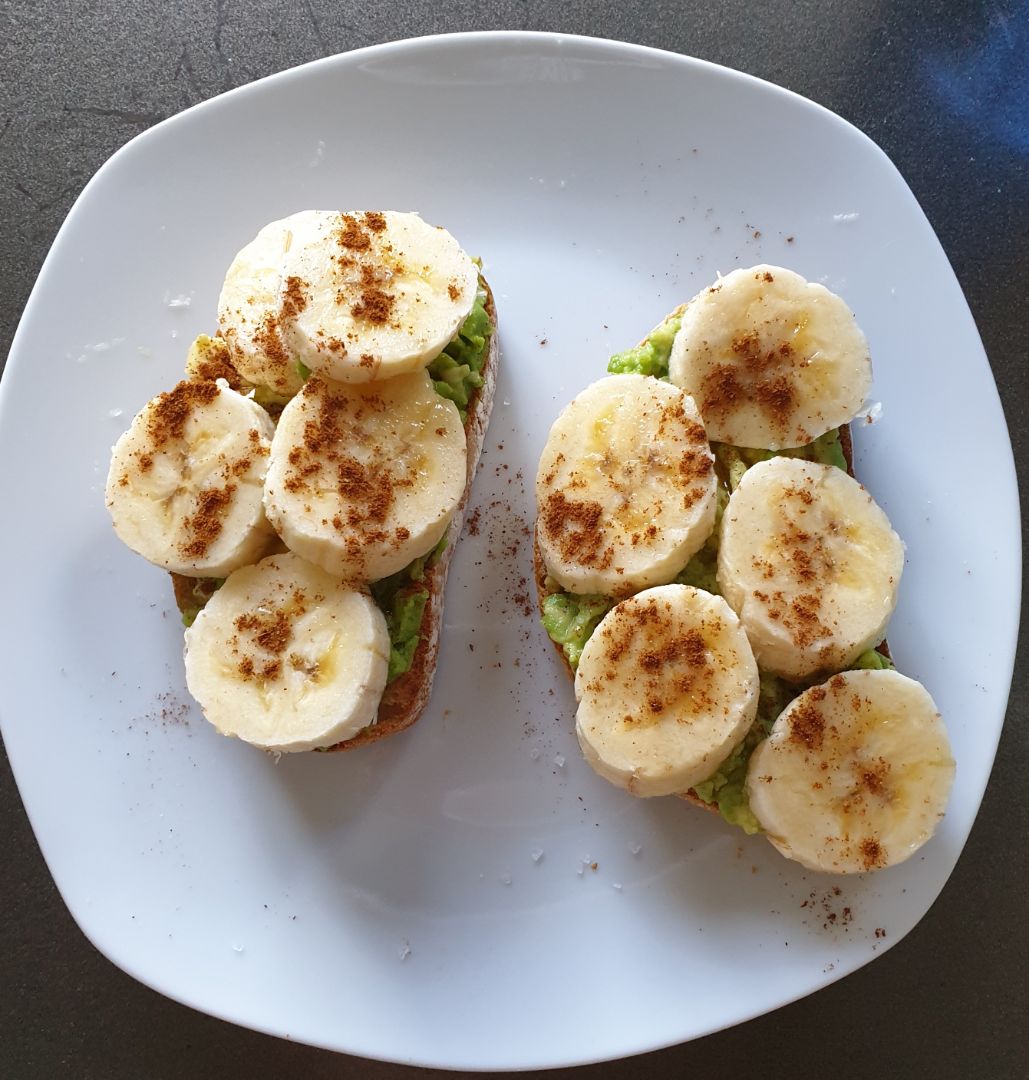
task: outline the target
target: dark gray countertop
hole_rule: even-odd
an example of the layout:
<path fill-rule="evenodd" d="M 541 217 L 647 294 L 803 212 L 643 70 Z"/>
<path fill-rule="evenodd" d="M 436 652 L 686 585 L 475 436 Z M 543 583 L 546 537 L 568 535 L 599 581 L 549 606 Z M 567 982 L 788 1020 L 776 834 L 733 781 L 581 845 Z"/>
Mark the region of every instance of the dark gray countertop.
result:
<path fill-rule="evenodd" d="M 863 0 L 683 3 L 625 4 L 507 0 L 441 6 L 418 0 L 376 5 L 217 0 L 213 2 L 0 0 L 3 58 L 0 103 L 0 356 L 4 358 L 33 281 L 60 223 L 86 181 L 114 150 L 155 121 L 221 91 L 314 58 L 392 39 L 468 29 L 537 29 L 618 38 L 698 56 L 777 82 L 833 109 L 875 139 L 900 168 L 941 239 L 979 326 L 1008 417 L 1020 479 L 1025 476 L 1029 387 L 1023 375 L 1029 306 L 1029 3 L 896 5 Z M 902 1076 L 1021 1078 L 1029 1076 L 1029 858 L 1027 678 L 1016 668 L 1011 704 L 993 777 L 966 850 L 937 903 L 913 933 L 874 963 L 821 993 L 740 1027 L 654 1054 L 582 1070 L 593 1077 L 672 1077 L 697 1070 L 747 1076 L 835 1077 Z M 73 924 L 43 864 L 5 760 L 0 776 L 0 807 L 9 846 L 4 875 L 0 1012 L 0 1073 L 12 1077 L 88 1077 L 359 1076 L 400 1078 L 415 1070 L 332 1055 L 236 1028 L 172 1003 L 133 981 L 96 952 Z M 7 633 L 17 633 L 16 615 L 7 614 Z"/>

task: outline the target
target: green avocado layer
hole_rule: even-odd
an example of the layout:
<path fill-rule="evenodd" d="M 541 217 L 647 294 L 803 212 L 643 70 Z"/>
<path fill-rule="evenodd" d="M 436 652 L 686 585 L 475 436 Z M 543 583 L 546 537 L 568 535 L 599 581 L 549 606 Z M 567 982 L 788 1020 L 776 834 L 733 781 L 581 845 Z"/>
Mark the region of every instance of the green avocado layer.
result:
<path fill-rule="evenodd" d="M 446 547 L 447 539 L 445 535 L 431 552 L 416 559 L 402 570 L 371 585 L 372 597 L 385 616 L 390 639 L 390 652 L 387 685 L 410 669 L 420 638 L 420 630 L 424 609 L 429 597 L 429 591 L 424 585 L 425 570 L 436 562 Z"/>
<path fill-rule="evenodd" d="M 804 446 L 781 451 L 740 448 L 717 442 L 712 443 L 718 481 L 716 519 L 712 534 L 673 581 L 720 595 L 716 574 L 721 520 L 730 495 L 749 466 L 777 456 L 788 456 L 847 469 L 837 428 Z M 751 752 L 769 733 L 778 715 L 804 688 L 762 672 L 757 717 L 749 732 L 714 774 L 693 789 L 704 802 L 716 805 L 724 819 L 752 834 L 761 829 L 749 806 L 744 786 Z M 560 646 L 574 671 L 587 641 L 605 614 L 617 603 L 612 597 L 563 593 L 549 577 L 545 586 L 556 588 L 543 601 L 542 625 L 553 641 Z M 666 379 L 672 343 L 681 323 L 680 313 L 666 320 L 640 345 L 609 358 L 608 371 L 615 374 L 634 373 Z M 852 668 L 893 668 L 891 660 L 874 650 L 868 650 L 855 661 Z"/>
<path fill-rule="evenodd" d="M 611 357 L 608 363 L 608 372 L 614 374 L 641 374 L 667 379 L 669 368 L 669 359 L 674 339 L 681 325 L 681 312 L 668 318 L 650 333 L 643 343 Z"/>
<path fill-rule="evenodd" d="M 224 583 L 224 578 L 196 578 L 190 590 L 189 597 L 184 606 L 180 608 L 183 625 L 187 628 L 191 626 L 200 612 L 212 596 Z"/>
<path fill-rule="evenodd" d="M 437 391 L 440 395 L 455 402 L 464 422 L 471 396 L 483 383 L 481 372 L 487 356 L 489 339 L 495 329 L 485 308 L 486 294 L 480 279 L 480 285 L 471 311 L 453 340 L 429 366 L 428 370 Z"/>

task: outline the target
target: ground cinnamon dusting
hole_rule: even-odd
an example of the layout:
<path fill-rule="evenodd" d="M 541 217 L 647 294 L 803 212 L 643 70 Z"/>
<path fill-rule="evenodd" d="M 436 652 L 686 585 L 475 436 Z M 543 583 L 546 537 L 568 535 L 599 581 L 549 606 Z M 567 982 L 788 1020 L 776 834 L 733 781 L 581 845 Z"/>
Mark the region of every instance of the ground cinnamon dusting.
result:
<path fill-rule="evenodd" d="M 791 377 L 792 369 L 796 362 L 794 345 L 788 340 L 783 340 L 767 348 L 763 345 L 759 334 L 752 331 L 734 338 L 730 347 L 732 355 L 731 362 L 717 366 L 705 378 L 702 385 L 701 411 L 705 414 L 728 414 L 740 400 L 753 400 L 779 430 L 787 431 L 796 402 L 796 390 Z"/>
<path fill-rule="evenodd" d="M 718 365 L 704 379 L 702 385 L 703 394 L 702 405 L 702 413 L 707 414 L 730 411 L 743 395 L 744 391 L 733 368 L 725 365 Z"/>
<path fill-rule="evenodd" d="M 890 769 L 889 762 L 881 758 L 878 761 L 862 770 L 860 778 L 864 788 L 874 795 L 883 795 L 886 790 L 886 779 Z"/>
<path fill-rule="evenodd" d="M 863 863 L 866 870 L 870 870 L 885 864 L 885 855 L 878 840 L 874 838 L 867 838 L 860 843 L 860 850 Z"/>
<path fill-rule="evenodd" d="M 759 405 L 781 425 L 785 426 L 795 405 L 795 391 L 792 383 L 787 376 L 782 375 L 773 379 L 757 383 L 754 389 L 754 396 Z"/>
<path fill-rule="evenodd" d="M 822 748 L 825 723 L 824 715 L 809 701 L 805 701 L 794 709 L 790 721 L 790 740 L 803 746 L 810 751 L 816 751 Z"/>
<path fill-rule="evenodd" d="M 267 312 L 260 325 L 253 335 L 254 342 L 269 360 L 279 366 L 280 370 L 275 376 L 273 382 L 280 388 L 285 386 L 288 382 L 285 372 L 292 364 L 291 357 L 281 340 L 279 321 L 273 313 Z"/>
<path fill-rule="evenodd" d="M 581 565 L 605 569 L 611 564 L 612 550 L 601 551 L 605 538 L 602 523 L 603 508 L 599 503 L 591 501 L 577 502 L 567 499 L 563 492 L 559 491 L 547 496 L 542 507 L 541 516 L 544 528 L 556 544 L 564 557 Z"/>
<path fill-rule="evenodd" d="M 195 512 L 182 522 L 189 535 L 189 539 L 180 545 L 180 554 L 189 559 L 198 559 L 204 556 L 223 530 L 223 516 L 231 502 L 237 486 L 232 482 L 223 488 L 210 488 L 199 492 Z"/>
<path fill-rule="evenodd" d="M 282 316 L 286 318 L 294 318 L 306 309 L 308 300 L 305 290 L 307 283 L 297 276 L 293 275 L 286 278 L 282 302 Z"/>
<path fill-rule="evenodd" d="M 234 624 L 238 630 L 252 632 L 258 645 L 267 652 L 278 655 L 284 652 L 289 643 L 292 633 L 292 623 L 290 617 L 280 609 L 269 614 L 257 613 L 246 613 L 237 617 Z"/>
<path fill-rule="evenodd" d="M 341 225 L 335 232 L 336 239 L 340 246 L 352 250 L 367 250 L 371 245 L 371 237 L 362 229 L 360 224 L 353 215 L 346 214 L 341 216 Z"/>
<path fill-rule="evenodd" d="M 210 404 L 220 393 L 219 387 L 212 381 L 180 381 L 172 390 L 160 394 L 147 416 L 147 432 L 154 448 L 159 449 L 168 443 L 182 437 L 187 422 L 196 407 Z"/>
<path fill-rule="evenodd" d="M 359 301 L 351 307 L 351 313 L 356 318 L 364 319 L 375 325 L 383 325 L 388 321 L 393 311 L 395 298 L 376 286 L 365 286 L 362 292 Z"/>

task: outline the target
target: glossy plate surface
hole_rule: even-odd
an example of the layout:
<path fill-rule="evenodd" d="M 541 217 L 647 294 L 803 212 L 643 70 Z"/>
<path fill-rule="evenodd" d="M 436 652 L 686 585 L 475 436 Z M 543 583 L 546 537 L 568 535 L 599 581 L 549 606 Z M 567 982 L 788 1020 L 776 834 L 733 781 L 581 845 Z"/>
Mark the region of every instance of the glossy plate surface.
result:
<path fill-rule="evenodd" d="M 1020 588 L 1017 500 L 1009 437 L 976 328 L 940 245 L 901 176 L 872 142 L 834 115 L 783 90 L 705 63 L 617 43 L 523 33 L 407 41 L 332 58 L 245 87 L 157 125 L 114 156 L 91 181 L 62 228 L 29 302 L 0 391 L 0 498 L 11 636 L 2 708 L 3 734 L 32 823 L 62 895 L 87 936 L 116 964 L 167 995 L 240 1024 L 351 1053 L 435 1066 L 527 1069 L 643 1052 L 733 1024 L 823 987 L 895 943 L 923 916 L 948 877 L 971 827 L 994 757 L 1011 677 Z M 959 768 L 948 817 L 935 839 L 907 865 L 859 880 L 820 879 L 785 861 L 767 845 L 673 799 L 636 801 L 600 780 L 582 762 L 572 735 L 573 690 L 537 623 L 531 581 L 532 476 L 547 430 L 558 409 L 673 307 L 729 269 L 762 261 L 784 264 L 843 293 L 871 341 L 881 421 L 856 430 L 857 470 L 908 544 L 908 562 L 890 638 L 900 668 L 928 685 L 947 721 Z M 142 403 L 178 379 L 190 338 L 213 329 L 220 281 L 235 252 L 266 222 L 307 207 L 416 209 L 482 257 L 500 308 L 503 357 L 495 411 L 471 506 L 479 510 L 453 561 L 437 686 L 429 710 L 410 733 L 353 754 L 271 758 L 213 733 L 184 692 L 180 627 L 167 578 L 116 542 L 102 500 L 110 446 Z"/>

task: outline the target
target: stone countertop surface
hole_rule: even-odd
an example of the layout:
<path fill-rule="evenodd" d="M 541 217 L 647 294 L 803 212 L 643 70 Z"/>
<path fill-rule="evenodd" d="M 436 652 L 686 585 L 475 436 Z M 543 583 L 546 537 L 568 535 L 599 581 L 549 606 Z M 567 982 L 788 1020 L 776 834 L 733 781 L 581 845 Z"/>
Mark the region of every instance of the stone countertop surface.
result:
<path fill-rule="evenodd" d="M 1020 482 L 1025 476 L 1029 384 L 1024 375 L 1029 291 L 1029 2 L 901 5 L 872 0 L 659 2 L 649 5 L 521 0 L 438 6 L 422 0 L 363 5 L 347 0 L 173 2 L 101 0 L 1 0 L 4 74 L 0 87 L 0 361 L 5 357 L 32 284 L 60 224 L 87 180 L 118 147 L 156 121 L 235 86 L 316 58 L 376 43 L 425 34 L 487 29 L 545 30 L 626 40 L 711 60 L 783 85 L 839 113 L 873 138 L 899 167 L 936 231 L 967 297 L 989 356 L 1010 427 Z M 873 963 L 823 991 L 756 1020 L 681 1046 L 580 1070 L 576 1075 L 624 1080 L 714 1072 L 741 1076 L 837 1077 L 1029 1078 L 1029 856 L 1027 678 L 1018 662 L 995 770 L 969 842 L 948 885 L 918 928 Z M 447 1074 L 335 1055 L 232 1026 L 172 1002 L 137 983 L 96 952 L 76 927 L 50 881 L 5 759 L 0 770 L 0 805 L 8 844 L 4 875 L 0 1012 L 0 1073 L 11 1078 L 333 1077 L 357 1076 L 380 1080 Z M 17 613 L 8 613 L 7 633 L 17 633 Z M 989 528 L 989 506 L 973 509 Z"/>

